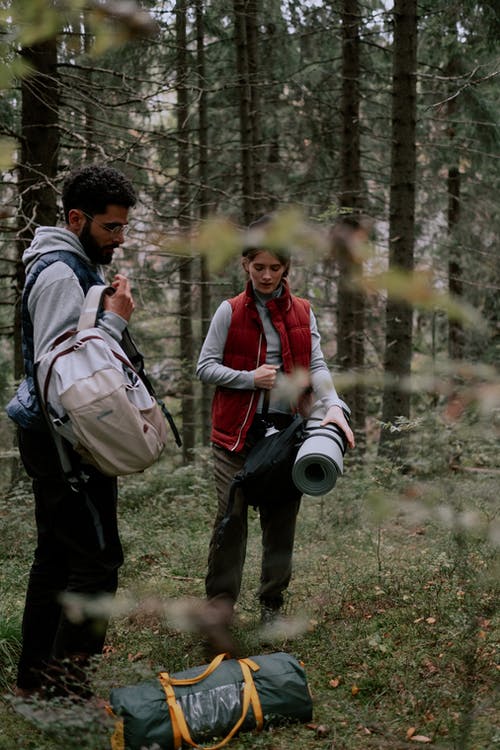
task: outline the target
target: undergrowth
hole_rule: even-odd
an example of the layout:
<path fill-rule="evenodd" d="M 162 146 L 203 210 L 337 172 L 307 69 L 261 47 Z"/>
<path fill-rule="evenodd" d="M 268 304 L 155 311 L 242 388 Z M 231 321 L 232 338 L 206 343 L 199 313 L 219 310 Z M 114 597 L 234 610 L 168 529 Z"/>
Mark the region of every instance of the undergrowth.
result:
<path fill-rule="evenodd" d="M 440 443 L 433 432 L 427 442 L 421 439 L 412 470 L 402 476 L 377 457 L 369 455 L 364 468 L 347 463 L 345 475 L 330 494 L 322 498 L 303 497 L 298 524 L 294 573 L 285 608 L 290 627 L 276 634 L 272 643 L 262 642 L 255 596 L 259 574 L 260 549 L 258 515 L 250 509 L 249 545 L 235 634 L 247 655 L 284 650 L 303 660 L 314 704 L 313 722 L 238 735 L 228 746 L 233 748 L 351 750 L 378 748 L 397 750 L 422 745 L 451 750 L 487 750 L 500 746 L 500 723 L 495 691 L 498 675 L 498 550 L 500 531 L 497 496 L 498 476 L 489 439 L 479 446 L 463 443 L 461 463 L 487 471 L 471 472 L 448 466 L 450 439 Z M 94 681 L 97 694 L 107 699 L 111 688 L 153 679 L 160 668 L 175 672 L 206 662 L 200 638 L 179 615 L 183 602 L 203 597 L 206 556 L 215 506 L 208 451 L 201 451 L 192 467 L 179 467 L 178 457 L 169 455 L 144 475 L 121 480 L 120 521 L 125 554 L 118 595 L 104 655 L 97 660 Z M 26 579 L 34 543 L 32 504 L 28 483 L 22 480 L 3 494 L 0 503 L 2 526 L 0 549 L 3 611 L 0 622 L 0 683 L 4 696 L 0 711 L 2 725 L 1 750 L 46 750 L 86 748 L 93 750 L 109 749 L 112 721 L 100 721 L 92 710 L 86 715 L 28 713 L 9 694 L 14 680 Z M 481 455 L 481 467 L 473 463 Z"/>

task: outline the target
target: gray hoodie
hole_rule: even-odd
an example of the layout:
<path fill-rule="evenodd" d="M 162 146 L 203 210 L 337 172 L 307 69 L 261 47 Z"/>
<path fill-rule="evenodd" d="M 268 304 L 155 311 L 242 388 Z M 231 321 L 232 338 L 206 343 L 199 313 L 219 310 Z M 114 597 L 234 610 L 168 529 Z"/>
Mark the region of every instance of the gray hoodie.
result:
<path fill-rule="evenodd" d="M 50 349 L 53 343 L 61 334 L 77 325 L 84 299 L 84 294 L 77 277 L 68 265 L 61 261 L 55 261 L 40 273 L 29 295 L 28 306 L 34 329 L 34 357 L 35 361 Z M 28 273 L 34 262 L 47 253 L 59 250 L 70 252 L 77 256 L 83 264 L 89 266 L 105 280 L 103 268 L 92 264 L 76 235 L 67 229 L 55 227 L 39 227 L 35 232 L 34 238 L 29 248 L 24 252 L 22 259 Z M 116 313 L 105 312 L 97 324 L 104 329 L 119 342 L 127 322 Z"/>

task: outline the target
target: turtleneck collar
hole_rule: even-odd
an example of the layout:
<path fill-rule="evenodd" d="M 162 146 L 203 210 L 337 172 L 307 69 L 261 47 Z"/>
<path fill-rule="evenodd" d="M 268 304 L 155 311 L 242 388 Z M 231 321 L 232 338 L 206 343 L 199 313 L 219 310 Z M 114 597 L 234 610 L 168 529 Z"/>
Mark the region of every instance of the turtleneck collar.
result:
<path fill-rule="evenodd" d="M 269 294 L 265 294 L 258 292 L 252 284 L 252 290 L 253 294 L 257 301 L 264 305 L 269 301 L 276 298 L 280 297 L 283 292 L 284 286 L 282 282 L 273 292 Z"/>

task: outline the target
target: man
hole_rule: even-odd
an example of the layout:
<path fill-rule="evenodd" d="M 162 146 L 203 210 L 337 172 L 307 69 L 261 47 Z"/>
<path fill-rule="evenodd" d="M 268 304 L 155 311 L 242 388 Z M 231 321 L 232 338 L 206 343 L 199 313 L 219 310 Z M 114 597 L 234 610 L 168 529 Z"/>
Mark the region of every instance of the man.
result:
<path fill-rule="evenodd" d="M 102 267 L 111 263 L 115 250 L 124 240 L 130 208 L 135 205 L 136 195 L 130 182 L 122 173 L 110 167 L 88 166 L 71 173 L 64 185 L 62 199 L 66 228 L 39 227 L 30 246 L 22 257 L 27 270 L 23 295 L 23 352 L 27 377 L 6 410 L 18 424 L 19 449 L 24 466 L 32 480 L 37 531 L 37 544 L 29 577 L 22 626 L 22 648 L 18 668 L 16 694 L 22 697 L 39 696 L 46 697 L 59 696 L 85 699 L 91 696 L 88 673 L 91 658 L 102 651 L 108 619 L 104 613 L 69 618 L 63 600 L 68 594 L 94 598 L 99 595 L 112 595 L 116 592 L 123 555 L 117 527 L 117 481 L 88 465 L 67 445 L 73 468 L 85 478 L 85 491 L 74 492 L 62 475 L 58 455 L 47 426 L 40 412 L 33 386 L 33 365 L 54 343 L 63 332 L 76 327 L 86 292 L 94 283 L 105 283 Z M 98 324 L 119 342 L 135 307 L 129 281 L 118 273 L 111 282 L 116 292 L 106 297 Z"/>

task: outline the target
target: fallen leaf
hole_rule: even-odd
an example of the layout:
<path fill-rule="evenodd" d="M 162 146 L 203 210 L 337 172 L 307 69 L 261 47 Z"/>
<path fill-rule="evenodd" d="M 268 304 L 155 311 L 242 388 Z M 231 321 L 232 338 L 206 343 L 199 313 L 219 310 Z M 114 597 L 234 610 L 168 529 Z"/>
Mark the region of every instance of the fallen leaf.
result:
<path fill-rule="evenodd" d="M 329 683 L 330 687 L 335 688 L 336 688 L 339 686 L 340 682 L 340 678 L 337 677 L 329 681 Z"/>
<path fill-rule="evenodd" d="M 351 688 L 351 693 L 353 696 L 357 695 L 360 691 L 360 689 L 357 685 L 353 685 Z"/>
<path fill-rule="evenodd" d="M 434 617 L 427 617 L 425 621 L 429 624 L 434 624 L 436 622 L 436 618 Z"/>
<path fill-rule="evenodd" d="M 432 742 L 431 738 L 428 737 L 424 735 L 414 735 L 409 738 L 411 742 L 412 741 L 413 741 L 421 743 L 430 743 Z"/>
<path fill-rule="evenodd" d="M 317 736 L 327 736 L 330 732 L 330 728 L 326 725 L 322 724 L 318 724 L 311 722 L 306 724 L 306 728 L 310 729 L 316 732 Z"/>
<path fill-rule="evenodd" d="M 409 739 L 415 734 L 416 730 L 416 728 L 414 727 L 409 727 L 406 733 L 406 738 Z"/>
<path fill-rule="evenodd" d="M 328 735 L 330 733 L 330 729 L 327 725 L 319 724 L 316 729 L 316 733 L 319 737 L 323 737 Z"/>
<path fill-rule="evenodd" d="M 129 653 L 128 656 L 128 661 L 133 662 L 143 659 L 146 655 L 144 653 L 139 651 L 134 654 Z"/>
<path fill-rule="evenodd" d="M 422 665 L 425 669 L 428 674 L 434 674 L 439 671 L 435 664 L 431 661 L 432 660 L 427 658 L 423 660 Z"/>

